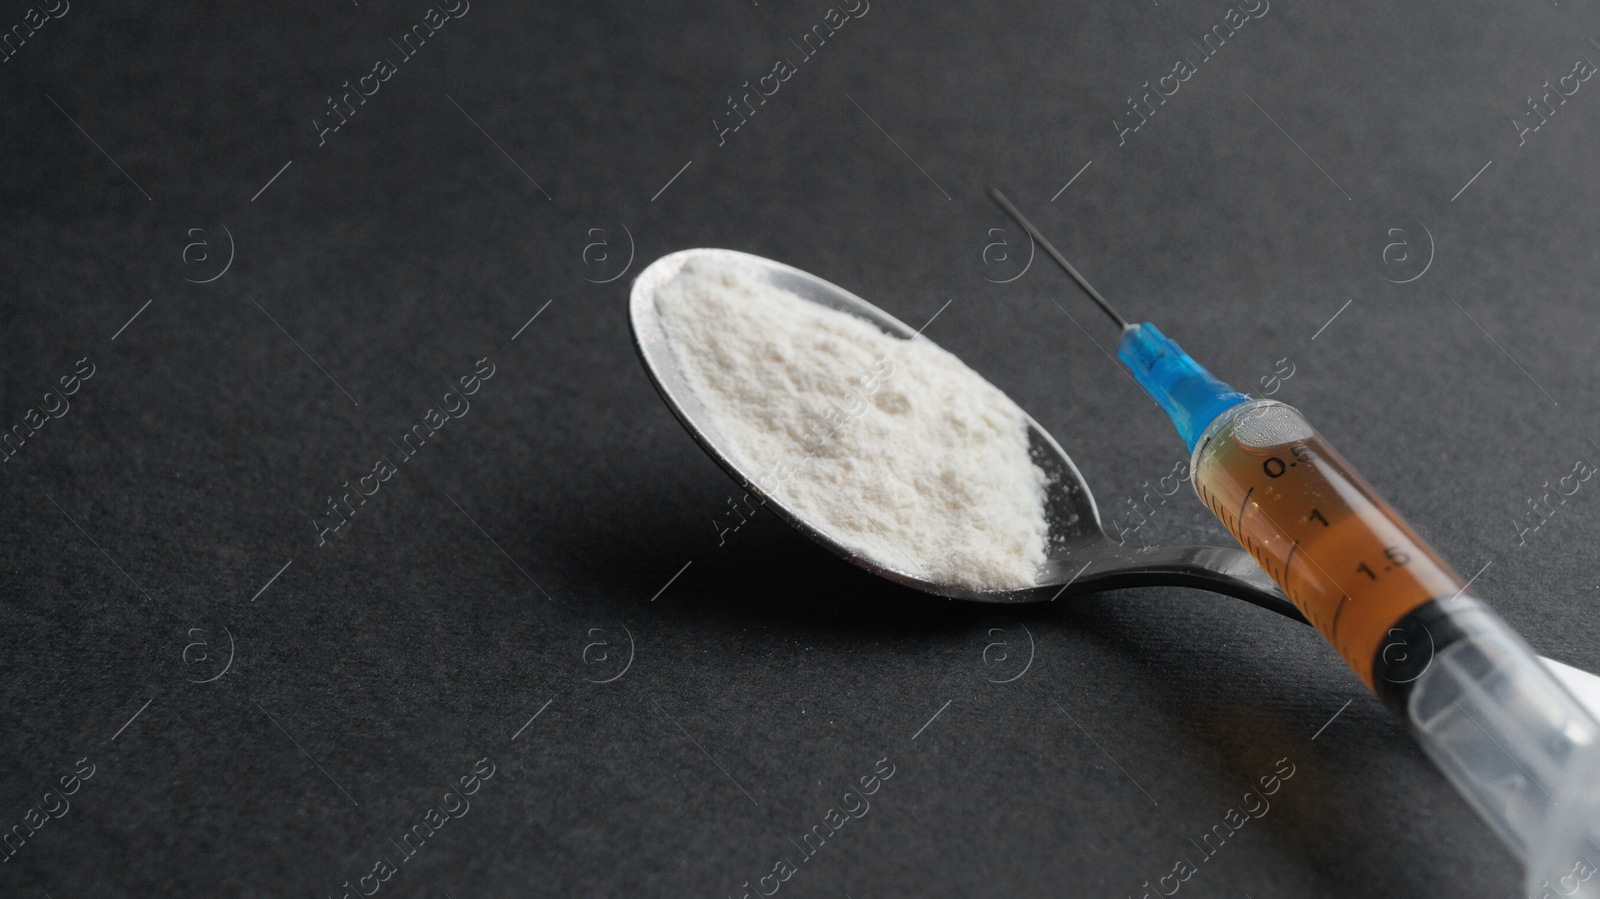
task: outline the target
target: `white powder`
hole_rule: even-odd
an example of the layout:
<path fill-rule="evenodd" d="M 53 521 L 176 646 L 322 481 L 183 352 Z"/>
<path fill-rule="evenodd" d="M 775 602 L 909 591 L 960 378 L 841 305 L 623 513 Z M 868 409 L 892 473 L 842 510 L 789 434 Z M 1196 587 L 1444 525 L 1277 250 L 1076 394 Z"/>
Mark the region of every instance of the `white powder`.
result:
<path fill-rule="evenodd" d="M 800 515 L 864 557 L 921 579 L 979 589 L 1007 589 L 1033 585 L 1046 556 L 1045 475 L 1031 462 L 1023 412 L 1000 391 L 950 353 L 929 343 L 900 340 L 853 316 L 815 305 L 732 264 L 694 259 L 656 295 L 674 352 L 724 438 L 725 450 L 758 475 L 757 487 L 782 499 Z"/>

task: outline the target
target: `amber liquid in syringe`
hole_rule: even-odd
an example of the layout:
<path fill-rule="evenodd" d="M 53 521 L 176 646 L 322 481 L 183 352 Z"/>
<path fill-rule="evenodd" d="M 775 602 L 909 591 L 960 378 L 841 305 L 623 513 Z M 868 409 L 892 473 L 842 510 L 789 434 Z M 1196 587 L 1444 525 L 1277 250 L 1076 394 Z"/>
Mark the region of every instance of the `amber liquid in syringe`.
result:
<path fill-rule="evenodd" d="M 1369 686 L 1375 688 L 1373 664 L 1390 640 L 1390 629 L 1407 613 L 1432 599 L 1449 599 L 1464 590 L 1461 579 L 1293 408 L 1270 401 L 1257 401 L 1220 426 L 1197 446 L 1192 478 L 1201 499 Z"/>

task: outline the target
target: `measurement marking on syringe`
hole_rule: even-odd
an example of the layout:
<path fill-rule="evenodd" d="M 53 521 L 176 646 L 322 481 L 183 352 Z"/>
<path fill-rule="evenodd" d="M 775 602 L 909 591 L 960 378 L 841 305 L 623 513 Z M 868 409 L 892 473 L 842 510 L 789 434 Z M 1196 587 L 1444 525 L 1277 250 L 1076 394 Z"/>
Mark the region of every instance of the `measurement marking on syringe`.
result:
<path fill-rule="evenodd" d="M 1308 558 L 1328 580 L 1331 583 L 1342 591 L 1344 590 L 1326 569 L 1324 569 L 1308 552 Z M 1258 509 L 1273 527 L 1281 534 L 1287 534 L 1286 530 L 1277 524 L 1275 520 L 1258 505 Z M 1345 598 L 1349 599 L 1347 593 Z M 1320 512 L 1318 516 L 1320 519 Z"/>
<path fill-rule="evenodd" d="M 1237 525 L 1242 532 L 1243 529 L 1243 517 L 1245 508 L 1249 501 L 1253 493 L 1254 487 L 1252 486 L 1246 493 L 1242 502 L 1236 519 Z"/>
<path fill-rule="evenodd" d="M 1350 602 L 1352 598 L 1347 594 L 1343 594 L 1339 603 L 1338 608 L 1330 625 L 1328 633 L 1331 635 L 1337 633 L 1337 626 L 1343 612 Z"/>
<path fill-rule="evenodd" d="M 1286 559 L 1283 570 L 1282 582 L 1287 584 L 1289 572 L 1300 545 L 1300 540 L 1296 539 L 1293 544 L 1291 550 Z"/>
<path fill-rule="evenodd" d="M 1259 565 L 1270 577 L 1274 577 L 1272 571 L 1272 558 L 1265 543 L 1257 543 L 1254 539 L 1247 536 L 1245 543 L 1246 548 Z"/>

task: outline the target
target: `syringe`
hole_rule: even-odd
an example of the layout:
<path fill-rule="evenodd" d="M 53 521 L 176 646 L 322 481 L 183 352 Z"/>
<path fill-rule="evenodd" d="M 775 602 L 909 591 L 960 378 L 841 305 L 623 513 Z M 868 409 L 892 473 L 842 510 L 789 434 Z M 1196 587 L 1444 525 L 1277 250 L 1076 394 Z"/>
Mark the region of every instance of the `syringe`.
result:
<path fill-rule="evenodd" d="M 1526 892 L 1533 899 L 1600 896 L 1600 782 L 1600 724 L 1553 676 L 1523 639 L 1472 594 L 1469 585 L 1376 493 L 1296 410 L 1282 402 L 1245 396 L 1217 379 L 1150 323 L 1131 324 L 1116 311 L 999 191 L 991 195 L 1123 330 L 1117 356 L 1149 395 L 1166 411 L 1191 452 L 1192 485 L 1204 503 L 1380 699 L 1408 724 L 1430 758 L 1526 866 Z"/>

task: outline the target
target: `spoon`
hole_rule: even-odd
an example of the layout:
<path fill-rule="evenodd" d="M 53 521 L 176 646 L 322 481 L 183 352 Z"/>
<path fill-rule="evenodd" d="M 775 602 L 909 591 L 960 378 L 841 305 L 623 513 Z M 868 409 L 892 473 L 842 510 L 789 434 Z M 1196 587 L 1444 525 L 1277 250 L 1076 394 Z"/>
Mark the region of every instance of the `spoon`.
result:
<path fill-rule="evenodd" d="M 978 590 L 955 584 L 932 581 L 859 554 L 793 508 L 780 495 L 765 495 L 765 504 L 796 529 L 843 558 L 874 573 L 921 591 L 957 599 L 998 603 L 1040 602 L 1121 588 L 1149 586 L 1193 587 L 1233 596 L 1303 622 L 1302 614 L 1243 550 L 1208 546 L 1125 546 L 1109 538 L 1102 526 L 1099 511 L 1088 485 L 1065 450 L 1034 419 L 1025 415 L 1032 460 L 1048 477 L 1045 503 L 1049 534 L 1047 559 L 1032 586 L 1006 590 Z M 655 296 L 693 258 L 737 266 L 760 279 L 818 305 L 855 316 L 902 340 L 933 343 L 914 329 L 852 293 L 804 271 L 762 257 L 730 250 L 702 248 L 679 251 L 662 257 L 643 270 L 632 283 L 629 315 L 638 354 L 661 397 L 703 449 L 752 494 L 760 472 L 750 470 L 731 453 L 713 418 L 687 379 L 669 342 L 678 327 L 661 313 Z"/>

